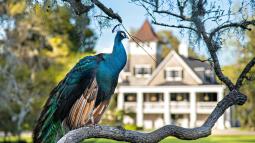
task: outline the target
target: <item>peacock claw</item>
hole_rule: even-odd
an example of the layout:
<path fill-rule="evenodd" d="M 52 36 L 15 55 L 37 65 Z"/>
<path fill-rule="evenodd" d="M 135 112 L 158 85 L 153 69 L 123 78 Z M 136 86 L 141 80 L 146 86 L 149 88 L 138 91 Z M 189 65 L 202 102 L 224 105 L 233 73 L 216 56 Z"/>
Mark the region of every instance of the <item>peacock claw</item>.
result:
<path fill-rule="evenodd" d="M 89 124 L 88 127 L 96 128 L 98 125 L 96 124 Z"/>

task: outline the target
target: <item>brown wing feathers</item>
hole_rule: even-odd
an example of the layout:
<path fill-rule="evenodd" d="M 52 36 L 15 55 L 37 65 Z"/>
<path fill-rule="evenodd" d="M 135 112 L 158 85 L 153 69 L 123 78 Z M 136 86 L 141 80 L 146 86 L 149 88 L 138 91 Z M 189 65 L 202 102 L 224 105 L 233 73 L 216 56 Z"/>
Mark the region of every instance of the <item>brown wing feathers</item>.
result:
<path fill-rule="evenodd" d="M 72 107 L 69 114 L 67 121 L 67 124 L 71 129 L 80 127 L 86 124 L 92 115 L 92 113 L 94 106 L 97 94 L 98 88 L 96 81 L 96 79 L 95 78 L 90 86 L 91 87 L 86 88 L 83 94 L 75 103 Z"/>

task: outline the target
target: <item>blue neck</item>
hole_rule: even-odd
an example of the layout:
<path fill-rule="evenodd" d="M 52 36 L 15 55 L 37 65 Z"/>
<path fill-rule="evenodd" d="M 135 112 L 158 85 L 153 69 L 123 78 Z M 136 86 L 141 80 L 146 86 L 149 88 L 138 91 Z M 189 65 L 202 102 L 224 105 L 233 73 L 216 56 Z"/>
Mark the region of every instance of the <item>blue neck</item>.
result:
<path fill-rule="evenodd" d="M 110 57 L 111 57 L 111 61 L 114 66 L 119 73 L 124 67 L 126 63 L 127 59 L 126 51 L 125 50 L 120 38 L 117 36 L 114 41 L 114 45 L 113 50 Z"/>

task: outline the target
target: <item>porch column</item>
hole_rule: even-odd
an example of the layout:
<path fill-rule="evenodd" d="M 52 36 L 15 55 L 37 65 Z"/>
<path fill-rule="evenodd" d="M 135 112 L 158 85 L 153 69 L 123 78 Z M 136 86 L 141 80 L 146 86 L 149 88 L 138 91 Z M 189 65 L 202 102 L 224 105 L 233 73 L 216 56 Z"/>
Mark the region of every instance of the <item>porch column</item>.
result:
<path fill-rule="evenodd" d="M 227 109 L 226 112 L 225 126 L 226 128 L 230 128 L 231 126 L 231 107 Z"/>
<path fill-rule="evenodd" d="M 189 94 L 190 98 L 190 127 L 192 128 L 196 126 L 197 113 L 196 100 L 196 93 L 192 91 L 192 92 L 189 93 L 190 95 Z"/>
<path fill-rule="evenodd" d="M 217 124 L 217 128 L 220 129 L 224 129 L 225 128 L 224 123 L 224 113 L 218 120 Z M 218 91 L 217 94 L 217 100 L 218 102 L 222 100 L 224 96 L 223 95 L 223 89 L 222 91 Z"/>
<path fill-rule="evenodd" d="M 170 94 L 168 92 L 164 92 L 164 117 L 165 125 L 169 125 L 171 123 L 170 108 Z"/>
<path fill-rule="evenodd" d="M 137 104 L 136 115 L 137 113 L 136 118 L 136 123 L 138 127 L 143 127 L 143 93 L 142 92 L 138 92 L 137 95 Z"/>
<path fill-rule="evenodd" d="M 124 93 L 120 92 L 119 92 L 117 96 L 117 109 L 119 110 L 123 110 L 124 108 Z"/>

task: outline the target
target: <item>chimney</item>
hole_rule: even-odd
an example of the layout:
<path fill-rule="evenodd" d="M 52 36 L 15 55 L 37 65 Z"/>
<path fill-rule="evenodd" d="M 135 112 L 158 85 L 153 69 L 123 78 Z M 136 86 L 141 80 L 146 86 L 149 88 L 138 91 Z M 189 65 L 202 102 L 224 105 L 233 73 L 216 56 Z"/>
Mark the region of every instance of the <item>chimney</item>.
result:
<path fill-rule="evenodd" d="M 179 46 L 178 51 L 179 54 L 185 57 L 188 57 L 188 46 L 186 42 L 182 41 Z"/>

